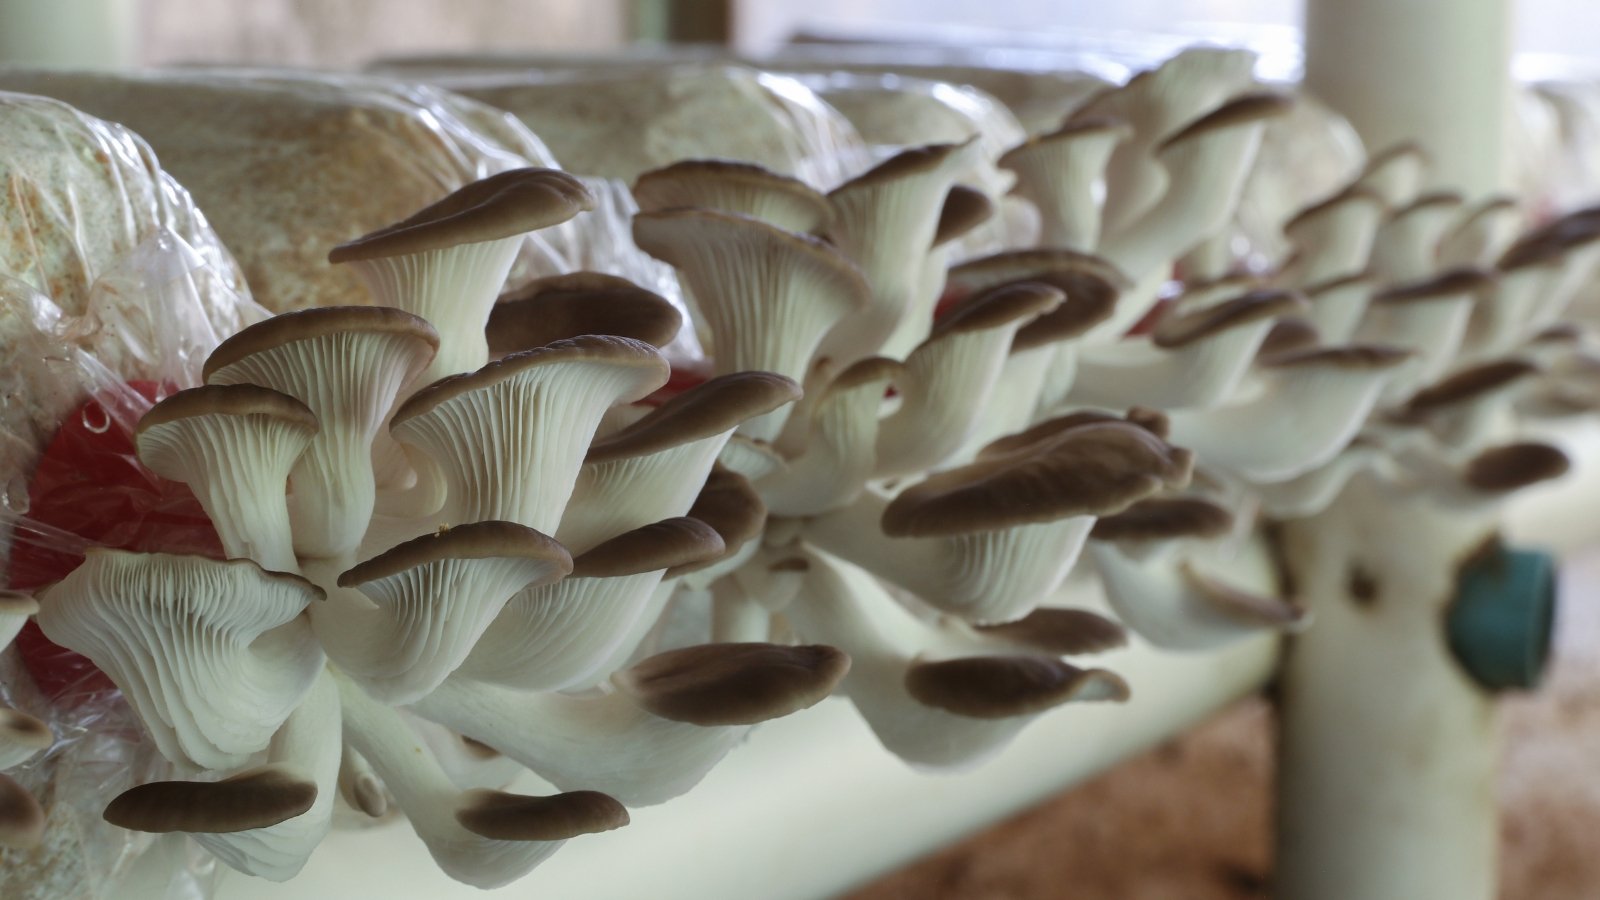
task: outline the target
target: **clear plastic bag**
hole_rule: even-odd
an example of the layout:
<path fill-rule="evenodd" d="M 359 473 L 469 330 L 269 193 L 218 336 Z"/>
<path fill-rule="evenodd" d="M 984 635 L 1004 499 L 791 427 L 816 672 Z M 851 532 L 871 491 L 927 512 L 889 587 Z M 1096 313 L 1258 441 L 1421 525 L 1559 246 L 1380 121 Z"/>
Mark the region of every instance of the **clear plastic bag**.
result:
<path fill-rule="evenodd" d="M 576 173 L 631 181 L 641 173 L 682 159 L 716 157 L 753 162 L 828 189 L 859 171 L 864 148 L 851 123 L 794 78 L 723 63 L 668 63 L 659 66 L 631 59 L 612 66 L 529 68 L 509 59 L 501 69 L 485 64 L 466 71 L 427 73 L 428 81 L 513 113 L 549 143 L 563 167 Z"/>
<path fill-rule="evenodd" d="M 160 534 L 163 550 L 220 553 L 208 522 L 187 490 L 149 475 L 132 456 L 132 429 L 160 393 L 196 383 L 202 361 L 220 339 L 265 315 L 247 296 L 239 269 L 182 186 L 160 169 L 150 148 L 123 126 L 100 121 L 53 100 L 0 93 L 0 118 L 9 133 L 0 161 L 8 182 L 4 213 L 10 238 L 0 270 L 0 346 L 6 348 L 0 390 L 0 585 L 27 590 L 58 579 L 93 543 L 153 548 L 153 536 Z M 99 815 L 107 798 L 140 782 L 172 776 L 114 687 L 84 659 L 50 645 L 31 623 L 0 656 L 0 702 L 44 719 L 57 739 L 50 749 L 7 772 L 41 801 L 49 821 L 39 848 L 8 851 L 0 865 L 0 896 L 12 900 L 107 900 L 120 897 L 197 898 L 207 895 L 214 865 L 182 842 L 112 828 Z"/>
<path fill-rule="evenodd" d="M 556 164 L 547 147 L 514 116 L 437 87 L 375 76 L 274 70 L 198 68 L 127 74 L 0 70 L 0 87 L 47 94 L 99 115 L 113 116 L 148 140 L 168 170 L 191 190 L 219 233 L 236 254 L 257 301 L 275 312 L 306 307 L 368 303 L 368 294 L 353 271 L 325 261 L 331 246 L 398 220 L 469 182 L 510 168 Z M 630 243 L 620 247 L 590 234 L 589 216 L 529 237 L 511 282 L 572 270 L 580 258 L 610 274 L 655 276 Z M 612 224 L 600 223 L 600 234 L 610 234 Z"/>

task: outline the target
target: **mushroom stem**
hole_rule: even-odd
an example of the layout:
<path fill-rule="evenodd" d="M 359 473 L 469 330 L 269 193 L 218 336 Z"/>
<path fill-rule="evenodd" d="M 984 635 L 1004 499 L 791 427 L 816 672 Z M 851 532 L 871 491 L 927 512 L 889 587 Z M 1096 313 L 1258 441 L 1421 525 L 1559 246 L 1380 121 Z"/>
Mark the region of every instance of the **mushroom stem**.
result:
<path fill-rule="evenodd" d="M 1127 686 L 1109 671 L 1077 669 L 1050 657 L 1026 657 L 1065 681 L 1038 706 L 1026 712 L 998 709 L 964 714 L 924 702 L 916 695 L 911 677 L 919 658 L 932 654 L 961 661 L 985 650 L 1011 656 L 1018 652 L 997 641 L 988 647 L 968 630 L 960 639 L 917 617 L 890 597 L 870 574 L 821 554 L 807 553 L 804 585 L 784 614 L 805 639 L 830 641 L 851 655 L 853 666 L 842 687 L 885 748 L 915 766 L 946 768 L 972 764 L 998 751 L 1036 717 L 1041 708 L 1076 700 L 1125 700 Z M 1019 700 L 1014 692 L 1027 692 L 1027 682 L 1018 682 L 993 700 Z"/>
<path fill-rule="evenodd" d="M 467 829 L 456 818 L 466 796 L 451 782 L 439 764 L 394 708 L 378 703 L 347 678 L 336 676 L 343 708 L 344 738 L 368 761 L 381 778 L 438 865 L 452 878 L 484 889 L 505 885 L 527 873 L 556 851 L 565 841 L 514 841 L 490 839 Z"/>
<path fill-rule="evenodd" d="M 289 716 L 273 738 L 267 754 L 268 763 L 288 770 L 316 785 L 316 799 L 308 811 L 272 826 L 229 833 L 193 833 L 195 840 L 235 870 L 281 882 L 295 877 L 330 829 L 339 774 L 342 747 L 339 694 L 330 672 L 323 670 L 304 700 Z"/>

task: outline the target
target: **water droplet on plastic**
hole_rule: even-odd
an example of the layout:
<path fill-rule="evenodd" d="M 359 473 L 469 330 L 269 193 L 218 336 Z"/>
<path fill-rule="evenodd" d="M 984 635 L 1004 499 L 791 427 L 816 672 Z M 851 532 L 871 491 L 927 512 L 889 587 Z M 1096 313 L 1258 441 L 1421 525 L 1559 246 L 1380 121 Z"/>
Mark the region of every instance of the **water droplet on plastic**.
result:
<path fill-rule="evenodd" d="M 81 420 L 85 428 L 89 431 L 96 434 L 102 434 L 108 431 L 111 425 L 111 417 L 108 411 L 97 405 L 91 405 L 84 408 L 81 416 Z"/>

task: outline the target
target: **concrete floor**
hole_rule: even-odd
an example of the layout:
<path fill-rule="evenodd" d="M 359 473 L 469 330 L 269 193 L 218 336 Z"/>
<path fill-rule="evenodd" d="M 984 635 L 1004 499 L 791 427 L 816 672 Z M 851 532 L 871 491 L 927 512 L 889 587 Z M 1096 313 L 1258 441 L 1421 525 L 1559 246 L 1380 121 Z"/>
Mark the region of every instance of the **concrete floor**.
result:
<path fill-rule="evenodd" d="M 1266 897 L 1271 861 L 1272 720 L 1269 706 L 1260 700 L 1242 704 L 1186 735 L 974 837 L 848 895 L 847 900 L 1243 900 Z M 1505 900 L 1592 900 L 1600 895 L 1600 781 L 1594 772 L 1600 756 L 1600 555 L 1569 562 L 1565 572 L 1555 658 L 1545 686 L 1538 694 L 1509 698 L 1502 707 L 1505 738 L 1500 786 L 1503 810 L 1501 896 Z"/>

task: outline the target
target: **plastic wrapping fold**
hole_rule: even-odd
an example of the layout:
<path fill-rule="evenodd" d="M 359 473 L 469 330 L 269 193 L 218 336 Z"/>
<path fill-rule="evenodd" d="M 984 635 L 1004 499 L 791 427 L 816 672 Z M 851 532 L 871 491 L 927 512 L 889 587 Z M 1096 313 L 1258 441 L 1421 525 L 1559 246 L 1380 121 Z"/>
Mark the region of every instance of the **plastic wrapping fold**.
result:
<path fill-rule="evenodd" d="M 370 298 L 354 271 L 326 262 L 329 247 L 396 221 L 471 181 L 512 168 L 556 164 L 545 144 L 511 115 L 439 88 L 368 75 L 240 69 L 183 69 L 127 74 L 0 69 L 0 87 L 54 96 L 97 115 L 114 117 L 150 142 L 168 170 L 190 190 L 237 258 L 258 302 L 275 312 L 314 306 L 367 304 Z M 661 271 L 629 242 L 614 241 L 628 204 L 617 185 L 594 183 L 601 208 L 576 221 L 529 236 L 511 282 L 569 271 L 580 261 L 597 270 L 659 285 Z"/>
<path fill-rule="evenodd" d="M 70 572 L 90 545 L 221 556 L 221 547 L 204 512 L 184 486 L 160 479 L 137 463 L 132 437 L 139 418 L 161 395 L 198 382 L 199 367 L 219 335 L 202 308 L 198 286 L 212 281 L 205 262 L 179 236 L 159 231 L 93 284 L 84 317 L 67 317 L 48 299 L 17 280 L 0 280 L 0 324 L 8 351 L 0 418 L 0 439 L 10 451 L 0 525 L 9 537 L 4 586 L 31 592 Z M 114 686 L 85 659 L 52 644 L 30 622 L 0 660 L 0 701 L 44 719 L 57 739 L 48 751 L 7 772 L 39 798 L 49 818 L 43 841 L 37 849 L 7 851 L 0 872 L 0 895 L 10 900 L 108 900 L 134 895 L 161 900 L 207 897 L 215 862 L 185 841 L 126 831 L 102 822 L 101 811 L 109 798 L 134 785 L 173 775 Z M 231 303 L 238 318 L 253 318 L 259 311 L 237 294 Z M 100 324 L 90 335 L 75 334 L 71 326 L 89 321 Z M 37 464 L 16 464 L 30 451 Z M 125 361 L 119 369 L 106 365 L 105 358 Z"/>
<path fill-rule="evenodd" d="M 248 298 L 239 267 L 184 188 L 160 167 L 150 147 L 122 125 L 104 122 L 51 99 L 0 93 L 0 122 L 7 133 L 0 154 L 7 189 L 0 203 L 7 234 L 0 252 L 0 485 L 0 586 L 29 590 L 60 578 L 91 544 L 140 547 L 190 552 L 220 552 L 208 521 L 182 486 L 156 480 L 132 458 L 132 428 L 159 392 L 195 383 L 204 358 L 221 339 L 266 314 Z M 49 644 L 31 623 L 0 656 L 0 702 L 44 719 L 57 739 L 50 749 L 6 772 L 39 798 L 48 818 L 41 844 L 32 850 L 5 850 L 0 865 L 0 896 L 12 900 L 108 900 L 121 897 L 194 898 L 206 896 L 214 865 L 186 843 L 116 829 L 100 819 L 105 800 L 132 785 L 171 774 L 113 686 L 85 660 Z"/>
<path fill-rule="evenodd" d="M 428 71 L 428 81 L 510 112 L 546 139 L 563 167 L 576 173 L 631 181 L 640 173 L 683 159 L 717 157 L 757 163 L 828 189 L 860 171 L 867 159 L 859 136 L 847 120 L 796 79 L 736 65 L 712 63 L 654 64 L 620 60 L 618 65 L 544 69 L 479 67 L 466 71 Z"/>

